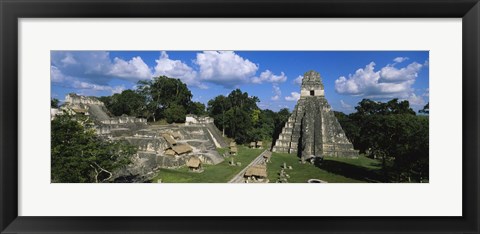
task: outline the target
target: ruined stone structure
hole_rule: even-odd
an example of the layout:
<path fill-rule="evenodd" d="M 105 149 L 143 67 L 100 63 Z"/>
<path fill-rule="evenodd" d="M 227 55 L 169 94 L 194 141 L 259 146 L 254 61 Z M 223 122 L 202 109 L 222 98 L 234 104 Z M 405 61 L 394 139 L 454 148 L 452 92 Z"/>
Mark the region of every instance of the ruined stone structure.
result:
<path fill-rule="evenodd" d="M 114 176 L 116 182 L 142 182 L 147 181 L 152 177 L 156 175 L 156 171 L 160 168 L 173 168 L 186 165 L 190 158 L 195 157 L 199 159 L 202 164 L 217 164 L 225 160 L 216 150 L 217 147 L 226 147 L 227 145 L 220 132 L 214 125 L 212 120 L 207 117 L 199 118 L 195 116 L 189 116 L 189 124 L 148 125 L 146 119 L 127 116 L 111 117 L 103 102 L 94 97 L 87 97 L 74 94 L 68 94 L 65 99 L 65 103 L 60 109 L 70 114 L 77 115 L 86 115 L 94 124 L 90 127 L 96 130 L 97 135 L 109 140 L 124 140 L 138 147 L 137 154 L 132 156 L 132 164 L 115 172 Z M 51 111 L 52 119 L 57 115 L 63 113 L 56 109 Z"/>
<path fill-rule="evenodd" d="M 301 96 L 277 140 L 273 149 L 274 152 L 284 152 L 297 154 L 303 160 L 308 160 L 313 158 L 326 156 L 341 157 L 358 157 L 358 151 L 354 150 L 352 145 L 346 137 L 344 132 L 334 114 L 324 95 L 324 87 L 319 73 L 315 71 L 305 72 L 301 87 Z"/>
<path fill-rule="evenodd" d="M 186 116 L 185 126 L 201 126 L 205 127 L 206 132 L 213 140 L 217 148 L 224 148 L 228 147 L 228 146 L 223 137 L 223 135 L 220 131 L 214 124 L 214 119 L 211 117 L 205 117 L 207 116 L 202 117 L 190 114 Z"/>

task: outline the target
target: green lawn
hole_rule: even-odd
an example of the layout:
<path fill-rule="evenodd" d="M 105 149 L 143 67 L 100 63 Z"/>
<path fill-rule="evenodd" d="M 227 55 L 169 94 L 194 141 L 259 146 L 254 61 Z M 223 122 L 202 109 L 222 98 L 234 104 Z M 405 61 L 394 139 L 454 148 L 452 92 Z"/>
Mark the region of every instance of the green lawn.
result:
<path fill-rule="evenodd" d="M 272 152 L 271 162 L 267 164 L 268 176 L 271 183 L 275 183 L 278 178 L 278 174 L 284 162 L 289 166 L 293 166 L 292 170 L 286 170 L 290 177 L 288 183 L 306 183 L 307 180 L 313 178 L 323 180 L 332 183 L 352 183 L 381 182 L 383 177 L 379 161 L 362 156 L 357 159 L 325 157 L 324 161 L 319 165 L 301 164 L 297 156 L 292 154 L 280 153 Z M 160 169 L 159 173 L 152 181 L 154 182 L 161 178 L 163 183 L 226 183 L 244 168 L 264 150 L 262 149 L 250 149 L 243 146 L 239 146 L 239 155 L 233 156 L 235 162 L 241 162 L 242 166 L 234 166 L 228 165 L 232 157 L 227 157 L 223 162 L 216 165 L 203 165 L 204 171 L 200 173 L 191 172 L 186 166 L 175 169 Z M 228 149 L 218 149 L 221 155 Z"/>
<path fill-rule="evenodd" d="M 338 158 L 326 157 L 321 165 L 315 166 L 309 163 L 301 164 L 298 157 L 296 155 L 283 153 L 273 153 L 272 155 L 271 162 L 267 164 L 268 166 L 268 175 L 270 182 L 274 183 L 278 180 L 278 175 L 284 162 L 289 166 L 293 166 L 292 170 L 287 169 L 286 171 L 290 177 L 288 180 L 289 183 L 305 183 L 309 179 L 318 179 L 326 181 L 330 183 L 350 183 L 381 182 L 381 173 L 379 161 L 362 156 L 357 159 L 343 158 Z"/>
<path fill-rule="evenodd" d="M 239 150 L 238 155 L 234 156 L 234 162 L 241 162 L 242 166 L 234 166 L 228 165 L 232 157 L 227 157 L 223 162 L 216 165 L 203 165 L 204 171 L 200 173 L 191 172 L 186 166 L 176 169 L 160 169 L 159 173 L 153 180 L 154 182 L 161 178 L 163 183 L 226 183 L 250 163 L 255 158 L 265 149 L 252 149 L 242 146 L 238 146 Z M 219 153 L 222 155 L 226 149 L 218 149 Z"/>

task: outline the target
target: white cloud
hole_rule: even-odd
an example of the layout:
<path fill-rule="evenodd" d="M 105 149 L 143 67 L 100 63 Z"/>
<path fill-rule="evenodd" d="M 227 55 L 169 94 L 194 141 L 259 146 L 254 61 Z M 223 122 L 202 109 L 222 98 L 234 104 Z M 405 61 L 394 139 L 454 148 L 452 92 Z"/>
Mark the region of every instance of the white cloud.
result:
<path fill-rule="evenodd" d="M 207 81 L 221 85 L 227 88 L 231 88 L 244 83 L 248 83 L 251 77 L 253 77 L 258 69 L 258 66 L 247 59 L 241 57 L 232 51 L 205 51 L 202 53 L 197 53 L 195 62 L 199 67 L 199 72 L 201 80 Z"/>
<path fill-rule="evenodd" d="M 375 64 L 376 63 L 372 62 L 363 69 L 358 69 L 352 76 L 351 73 L 347 79 L 345 76 L 338 77 L 340 78 L 335 81 L 335 88 L 337 92 L 341 94 L 360 95 L 365 94 L 366 91 L 369 91 L 370 88 L 375 88 L 377 85 L 380 77 L 379 72 L 375 72 L 374 69 Z"/>
<path fill-rule="evenodd" d="M 345 100 L 340 100 L 341 107 L 344 109 L 349 110 L 353 109 L 353 106 L 345 102 L 343 101 Z"/>
<path fill-rule="evenodd" d="M 112 61 L 108 52 L 102 51 L 81 51 L 69 52 L 55 51 L 51 53 L 51 61 L 52 65 L 59 69 L 62 73 L 68 76 L 86 80 L 91 83 L 106 85 L 111 79 L 116 78 L 134 82 L 143 79 L 148 79 L 152 76 L 150 69 L 140 57 L 134 57 L 127 61 L 120 58 L 116 58 Z"/>
<path fill-rule="evenodd" d="M 128 61 L 126 61 L 116 57 L 108 74 L 114 77 L 123 78 L 128 80 L 131 79 L 135 80 L 140 79 L 152 79 L 152 74 L 150 69 L 144 62 L 141 57 L 137 56 Z"/>
<path fill-rule="evenodd" d="M 298 101 L 300 98 L 300 93 L 296 92 L 291 92 L 291 95 L 290 96 L 286 96 L 285 99 L 287 101 Z"/>
<path fill-rule="evenodd" d="M 407 57 L 396 57 L 396 58 L 392 60 L 397 63 L 403 63 L 401 62 L 405 61 L 410 59 Z"/>
<path fill-rule="evenodd" d="M 393 65 L 386 65 L 388 66 L 382 68 L 380 72 L 380 77 L 381 75 L 382 82 L 400 82 L 410 80 L 414 80 L 418 75 L 418 73 L 423 66 L 424 65 L 414 62 L 405 67 L 400 69 L 395 68 Z"/>
<path fill-rule="evenodd" d="M 303 76 L 299 75 L 298 77 L 294 79 L 294 84 L 301 85 L 302 84 Z"/>
<path fill-rule="evenodd" d="M 362 69 L 358 69 L 353 75 L 351 73 L 348 77 L 342 76 L 335 81 L 335 89 L 337 93 L 356 96 L 362 96 L 368 98 L 409 98 L 413 92 L 412 84 L 414 84 L 419 72 L 423 66 L 415 62 L 414 62 L 403 68 L 398 69 L 392 65 L 388 65 L 384 67 L 379 71 L 375 71 L 375 63 L 371 62 Z"/>
<path fill-rule="evenodd" d="M 51 65 L 51 69 L 50 73 L 51 77 L 51 81 L 54 85 L 61 86 L 67 88 L 71 88 L 80 90 L 80 92 L 85 93 L 91 93 L 97 91 L 110 91 L 112 94 L 121 92 L 126 89 L 123 85 L 117 86 L 101 85 L 80 80 L 74 77 L 64 75 L 57 67 Z"/>
<path fill-rule="evenodd" d="M 270 100 L 276 101 L 280 99 L 281 95 L 281 90 L 279 86 L 278 88 L 278 86 L 274 84 L 273 86 L 273 90 L 274 96 L 270 98 L 272 99 Z"/>
<path fill-rule="evenodd" d="M 74 80 L 72 82 L 71 88 L 80 89 L 80 90 L 89 91 L 108 91 L 112 94 L 119 93 L 123 92 L 125 90 L 125 86 L 121 85 L 122 86 L 116 86 L 100 85 Z"/>
<path fill-rule="evenodd" d="M 266 70 L 257 77 L 255 75 L 258 70 L 258 65 L 232 51 L 206 51 L 196 54 L 196 59 L 193 60 L 194 66 L 189 66 L 184 61 L 171 59 L 166 52 L 162 52 L 153 68 L 148 66 L 140 56 L 133 57 L 127 60 L 117 57 L 111 60 L 109 52 L 101 51 L 77 51 L 71 52 L 55 51 L 51 53 L 51 76 L 52 82 L 66 82 L 65 77 L 69 77 L 69 81 L 76 80 L 76 85 L 79 87 L 94 89 L 99 89 L 110 84 L 113 79 L 119 79 L 128 81 L 135 83 L 139 80 L 150 79 L 154 76 L 164 75 L 173 78 L 178 78 L 188 85 L 203 88 L 207 88 L 206 83 L 214 83 L 222 86 L 226 88 L 232 88 L 245 83 L 258 83 L 267 82 L 276 84 L 287 81 L 287 76 L 282 72 L 279 74 L 273 74 L 270 70 Z M 65 86 L 72 86 L 72 84 L 62 84 Z"/>
<path fill-rule="evenodd" d="M 267 109 L 271 106 L 270 102 L 261 102 L 263 101 L 260 102 L 257 104 L 259 108 L 263 109 Z"/>
<path fill-rule="evenodd" d="M 66 66 L 71 65 L 78 64 L 78 63 L 70 53 L 67 53 L 66 55 L 61 61 L 65 67 Z"/>
<path fill-rule="evenodd" d="M 259 84 L 264 83 L 262 82 L 277 83 L 281 83 L 286 81 L 287 80 L 287 76 L 285 76 L 284 72 L 280 72 L 282 73 L 280 75 L 276 75 L 271 72 L 270 70 L 265 70 L 267 71 L 262 72 L 259 77 L 256 77 L 252 78 L 252 83 Z"/>
<path fill-rule="evenodd" d="M 61 71 L 55 66 L 51 66 L 50 74 L 51 80 L 51 82 L 61 82 L 65 80 L 65 78 Z"/>
<path fill-rule="evenodd" d="M 185 83 L 190 86 L 194 86 L 205 89 L 207 86 L 201 82 L 197 76 L 197 72 L 192 68 L 180 60 L 171 60 L 166 52 L 162 51 L 159 59 L 155 60 L 157 64 L 156 63 L 155 69 L 154 76 L 159 76 L 163 75 L 172 78 L 177 78 L 181 80 Z"/>
<path fill-rule="evenodd" d="M 111 91 L 112 93 L 112 94 L 124 92 L 122 91 L 126 90 L 125 86 L 121 85 L 122 86 L 118 86 L 112 87 Z"/>
<path fill-rule="evenodd" d="M 422 96 L 427 97 L 429 97 L 429 88 L 427 88 L 423 94 L 422 95 Z"/>
<path fill-rule="evenodd" d="M 423 107 L 426 103 L 426 102 L 423 98 L 422 96 L 418 96 L 414 93 L 413 93 L 405 100 L 408 100 L 410 105 L 415 106 L 421 106 Z"/>
<path fill-rule="evenodd" d="M 76 80 L 71 80 L 69 85 L 67 85 L 67 88 L 73 88 L 85 91 L 108 91 L 112 93 L 110 94 L 120 93 L 126 89 L 123 85 L 119 86 L 115 86 L 101 85 L 85 82 Z"/>

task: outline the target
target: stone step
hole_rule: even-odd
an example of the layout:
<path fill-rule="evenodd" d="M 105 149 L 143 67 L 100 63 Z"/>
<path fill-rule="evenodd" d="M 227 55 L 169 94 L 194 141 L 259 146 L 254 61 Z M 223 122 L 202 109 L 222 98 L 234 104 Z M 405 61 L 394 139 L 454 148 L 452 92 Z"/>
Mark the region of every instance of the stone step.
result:
<path fill-rule="evenodd" d="M 280 135 L 278 139 L 279 140 L 287 141 L 291 141 L 291 135 Z"/>
<path fill-rule="evenodd" d="M 288 145 L 286 144 L 290 145 L 291 141 L 289 139 L 287 140 L 277 139 L 275 146 L 276 145 Z"/>

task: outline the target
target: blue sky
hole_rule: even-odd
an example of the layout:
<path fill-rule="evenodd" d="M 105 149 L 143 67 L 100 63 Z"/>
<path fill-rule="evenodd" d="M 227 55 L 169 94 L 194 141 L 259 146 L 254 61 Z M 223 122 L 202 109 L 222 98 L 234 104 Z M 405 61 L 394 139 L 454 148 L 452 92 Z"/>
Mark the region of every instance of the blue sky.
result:
<path fill-rule="evenodd" d="M 393 98 L 409 101 L 414 110 L 420 109 L 429 101 L 429 51 L 51 51 L 51 97 L 63 100 L 66 94 L 73 92 L 84 95 L 95 96 L 111 95 L 126 89 L 132 89 L 139 80 L 146 79 L 161 75 L 180 79 L 187 84 L 193 95 L 193 100 L 204 103 L 218 95 L 228 95 L 233 89 L 238 88 L 260 98 L 259 108 L 276 110 L 286 107 L 292 110 L 298 100 L 302 75 L 309 70 L 314 70 L 320 73 L 325 87 L 325 96 L 334 110 L 350 113 L 354 111 L 354 107 L 363 97 L 379 101 L 387 101 Z"/>

